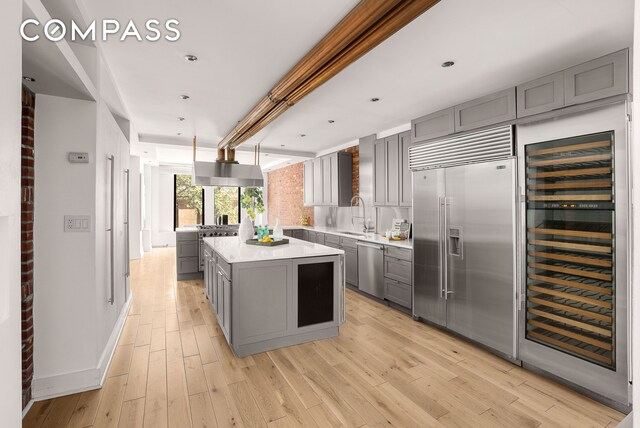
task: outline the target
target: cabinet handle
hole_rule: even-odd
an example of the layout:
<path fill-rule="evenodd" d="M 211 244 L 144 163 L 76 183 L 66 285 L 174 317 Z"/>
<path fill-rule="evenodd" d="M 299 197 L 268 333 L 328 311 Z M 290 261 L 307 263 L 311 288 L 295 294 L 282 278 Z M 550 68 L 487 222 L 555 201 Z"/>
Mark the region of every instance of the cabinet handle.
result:
<path fill-rule="evenodd" d="M 115 298 L 115 241 L 114 220 L 115 214 L 114 210 L 115 192 L 115 158 L 113 154 L 107 158 L 110 163 L 111 180 L 110 181 L 110 220 L 108 232 L 110 232 L 110 268 L 111 272 L 110 291 L 110 297 L 107 302 L 114 306 Z"/>
<path fill-rule="evenodd" d="M 125 220 L 124 224 L 125 228 L 125 278 L 130 278 L 130 230 L 129 226 L 130 220 L 130 172 L 129 168 L 124 170 L 126 180 L 125 184 L 126 188 L 125 213 Z M 125 296 L 126 294 L 126 281 L 125 283 Z"/>

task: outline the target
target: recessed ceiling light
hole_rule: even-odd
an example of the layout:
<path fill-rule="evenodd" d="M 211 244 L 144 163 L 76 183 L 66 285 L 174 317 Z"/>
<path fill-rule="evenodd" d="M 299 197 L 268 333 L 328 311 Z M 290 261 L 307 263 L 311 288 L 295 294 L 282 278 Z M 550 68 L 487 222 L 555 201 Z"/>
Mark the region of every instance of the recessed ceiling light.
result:
<path fill-rule="evenodd" d="M 265 153 L 264 156 L 267 157 L 270 155 L 267 153 Z"/>
<path fill-rule="evenodd" d="M 148 154 L 148 151 L 144 151 L 144 154 Z"/>
<path fill-rule="evenodd" d="M 183 100 L 187 100 L 191 97 L 188 95 L 180 95 L 180 98 Z"/>
<path fill-rule="evenodd" d="M 306 137 L 306 134 L 300 134 L 300 137 Z"/>
<path fill-rule="evenodd" d="M 446 68 L 453 66 L 456 63 L 453 61 L 446 61 L 441 64 L 441 67 Z"/>
<path fill-rule="evenodd" d="M 184 121 L 186 119 L 183 117 L 178 117 L 177 119 L 180 121 Z"/>
<path fill-rule="evenodd" d="M 282 143 L 281 147 L 285 147 L 284 143 L 283 145 Z"/>
<path fill-rule="evenodd" d="M 335 121 L 336 120 L 328 120 L 328 123 L 333 124 Z"/>
<path fill-rule="evenodd" d="M 36 79 L 29 76 L 23 76 L 23 80 L 27 81 L 28 82 L 36 82 Z"/>
<path fill-rule="evenodd" d="M 189 54 L 185 56 L 185 59 L 190 62 L 194 62 L 198 61 L 198 57 L 194 55 L 190 54 Z"/>
<path fill-rule="evenodd" d="M 178 132 L 177 135 L 180 136 L 183 134 L 180 132 Z"/>
<path fill-rule="evenodd" d="M 380 99 L 376 97 L 373 98 L 372 97 L 370 101 L 372 102 L 376 102 L 380 101 Z"/>

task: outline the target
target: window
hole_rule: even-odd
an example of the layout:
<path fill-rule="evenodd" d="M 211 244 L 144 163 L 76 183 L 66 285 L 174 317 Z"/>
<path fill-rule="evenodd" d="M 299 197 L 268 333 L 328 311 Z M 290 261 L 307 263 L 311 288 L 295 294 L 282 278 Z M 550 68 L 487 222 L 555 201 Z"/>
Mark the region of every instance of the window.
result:
<path fill-rule="evenodd" d="M 214 187 L 214 218 L 224 215 L 228 215 L 228 224 L 238 224 L 240 221 L 240 188 L 234 187 Z"/>
<path fill-rule="evenodd" d="M 192 179 L 190 175 L 183 175 L 175 174 L 174 179 L 174 229 L 188 225 L 198 224 L 200 225 L 204 224 L 204 189 L 200 186 L 192 186 Z"/>

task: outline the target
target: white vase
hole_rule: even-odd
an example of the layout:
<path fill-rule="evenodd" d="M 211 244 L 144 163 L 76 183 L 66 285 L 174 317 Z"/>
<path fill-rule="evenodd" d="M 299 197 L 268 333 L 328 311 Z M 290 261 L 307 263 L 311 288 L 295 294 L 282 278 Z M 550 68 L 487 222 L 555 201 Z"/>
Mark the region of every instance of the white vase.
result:
<path fill-rule="evenodd" d="M 280 218 L 276 218 L 276 224 L 273 230 L 273 238 L 278 241 L 283 239 L 284 235 L 283 229 L 280 224 L 279 219 Z"/>
<path fill-rule="evenodd" d="M 238 233 L 239 238 L 241 242 L 245 242 L 250 239 L 254 238 L 254 227 L 253 223 L 248 215 L 246 215 L 241 222 Z"/>

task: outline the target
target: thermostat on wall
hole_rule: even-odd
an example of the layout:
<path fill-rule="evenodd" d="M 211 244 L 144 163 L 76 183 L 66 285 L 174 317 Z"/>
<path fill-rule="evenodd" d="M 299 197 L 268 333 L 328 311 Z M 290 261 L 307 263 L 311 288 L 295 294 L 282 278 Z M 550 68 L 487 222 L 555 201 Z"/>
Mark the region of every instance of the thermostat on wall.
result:
<path fill-rule="evenodd" d="M 69 152 L 68 155 L 68 161 L 71 163 L 89 163 L 89 157 L 88 153 L 84 152 Z"/>

